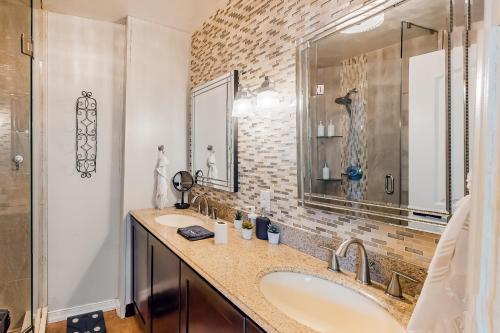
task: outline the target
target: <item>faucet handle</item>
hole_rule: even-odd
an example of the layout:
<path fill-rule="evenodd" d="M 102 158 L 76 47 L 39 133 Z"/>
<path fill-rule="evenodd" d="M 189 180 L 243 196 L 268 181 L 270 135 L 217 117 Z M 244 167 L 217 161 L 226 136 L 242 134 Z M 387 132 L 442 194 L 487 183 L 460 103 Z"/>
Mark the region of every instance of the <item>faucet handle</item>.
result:
<path fill-rule="evenodd" d="M 403 294 L 399 278 L 401 277 L 408 280 L 416 283 L 421 282 L 402 273 L 396 271 L 392 271 L 392 275 L 389 283 L 386 289 L 386 294 L 393 297 L 398 298 L 403 298 Z"/>
<path fill-rule="evenodd" d="M 211 219 L 215 219 L 215 221 L 218 217 L 218 210 L 216 208 L 212 207 L 211 218 Z"/>
<path fill-rule="evenodd" d="M 335 249 L 326 246 L 320 245 L 319 248 L 324 249 L 329 251 L 328 269 L 329 269 L 335 272 L 340 272 L 340 266 L 338 260 L 338 258 L 335 252 Z"/>

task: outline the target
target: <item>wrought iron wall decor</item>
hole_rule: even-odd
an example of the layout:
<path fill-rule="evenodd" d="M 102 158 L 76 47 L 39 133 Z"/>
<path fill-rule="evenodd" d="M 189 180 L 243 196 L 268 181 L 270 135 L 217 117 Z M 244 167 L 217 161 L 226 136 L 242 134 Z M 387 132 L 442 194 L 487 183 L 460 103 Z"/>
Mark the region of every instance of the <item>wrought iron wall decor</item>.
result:
<path fill-rule="evenodd" d="M 97 101 L 92 96 L 91 92 L 82 91 L 82 97 L 77 98 L 76 107 L 76 168 L 82 178 L 91 178 L 92 174 L 96 172 L 97 144 Z"/>

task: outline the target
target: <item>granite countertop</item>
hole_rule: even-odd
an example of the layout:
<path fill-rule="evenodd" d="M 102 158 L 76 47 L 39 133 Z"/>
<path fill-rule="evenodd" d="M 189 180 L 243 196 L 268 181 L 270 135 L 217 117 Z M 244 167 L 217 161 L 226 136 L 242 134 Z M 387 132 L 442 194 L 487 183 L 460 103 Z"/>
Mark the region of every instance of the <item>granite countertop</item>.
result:
<path fill-rule="evenodd" d="M 213 221 L 191 210 L 180 211 L 172 208 L 161 210 L 152 209 L 134 210 L 130 212 L 140 223 L 211 284 L 242 311 L 269 333 L 278 332 L 316 332 L 291 318 L 290 318 L 265 299 L 259 288 L 260 280 L 267 273 L 278 271 L 301 272 L 322 278 L 350 288 L 368 297 L 385 309 L 405 328 L 415 305 L 412 302 L 397 300 L 385 295 L 382 286 L 376 285 L 366 286 L 356 282 L 351 274 L 335 273 L 327 270 L 327 263 L 282 244 L 278 245 L 271 245 L 266 241 L 259 240 L 254 237 L 251 241 L 242 239 L 240 230 L 235 230 L 230 222 L 228 232 L 228 244 L 222 245 L 215 245 L 213 239 L 190 242 L 176 233 L 176 228 L 164 226 L 153 221 L 155 217 L 167 214 L 185 214 L 200 217 L 208 222 L 204 227 L 213 231 Z"/>

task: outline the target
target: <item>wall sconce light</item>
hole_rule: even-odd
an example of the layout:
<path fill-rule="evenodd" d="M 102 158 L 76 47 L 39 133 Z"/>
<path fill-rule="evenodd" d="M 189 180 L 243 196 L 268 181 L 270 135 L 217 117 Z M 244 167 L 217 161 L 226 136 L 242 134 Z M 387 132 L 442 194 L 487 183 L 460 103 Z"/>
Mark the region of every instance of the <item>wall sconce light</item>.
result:
<path fill-rule="evenodd" d="M 244 117 L 253 115 L 254 109 L 254 103 L 253 99 L 254 95 L 246 88 L 239 84 L 237 93 L 234 100 L 232 113 L 233 117 Z"/>
<path fill-rule="evenodd" d="M 257 97 L 256 98 L 256 108 L 258 113 L 266 115 L 275 110 L 279 107 L 280 103 L 280 96 L 278 92 L 274 89 L 274 85 L 267 75 L 265 79 L 261 86 L 256 90 Z"/>

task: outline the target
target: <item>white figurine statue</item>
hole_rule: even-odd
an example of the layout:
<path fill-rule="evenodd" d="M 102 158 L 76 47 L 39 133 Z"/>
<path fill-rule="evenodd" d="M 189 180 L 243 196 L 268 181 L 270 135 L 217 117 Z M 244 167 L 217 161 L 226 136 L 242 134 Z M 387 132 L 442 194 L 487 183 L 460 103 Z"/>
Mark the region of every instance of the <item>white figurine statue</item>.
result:
<path fill-rule="evenodd" d="M 215 151 L 211 145 L 209 147 L 208 145 L 209 155 L 207 161 L 208 170 L 207 174 L 207 178 L 210 179 L 218 179 L 218 171 L 216 161 Z"/>
<path fill-rule="evenodd" d="M 157 209 L 162 209 L 166 207 L 168 202 L 167 194 L 168 190 L 168 176 L 167 178 L 168 170 L 168 165 L 169 163 L 163 146 L 158 147 L 159 153 L 158 161 L 156 171 L 156 187 L 155 204 Z"/>

